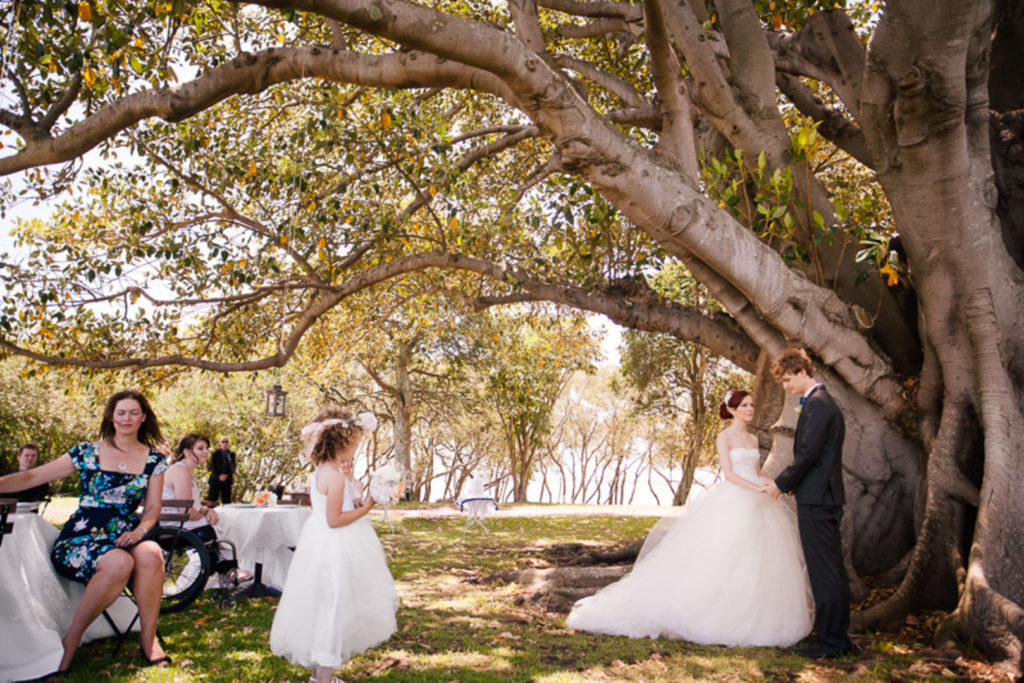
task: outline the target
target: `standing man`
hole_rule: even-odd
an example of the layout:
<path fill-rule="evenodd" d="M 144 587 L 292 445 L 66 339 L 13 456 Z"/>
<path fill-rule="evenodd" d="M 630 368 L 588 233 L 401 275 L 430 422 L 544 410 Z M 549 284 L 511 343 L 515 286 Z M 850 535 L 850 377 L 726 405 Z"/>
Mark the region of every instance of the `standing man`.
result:
<path fill-rule="evenodd" d="M 806 560 L 815 606 L 814 628 L 817 639 L 798 649 L 799 654 L 813 658 L 841 656 L 849 651 L 851 644 L 847 633 L 849 625 L 849 583 L 843 560 L 840 526 L 845 500 L 842 478 L 842 448 L 845 432 L 844 417 L 823 385 L 814 380 L 814 368 L 806 352 L 801 349 L 789 349 L 773 361 L 772 373 L 787 392 L 800 397 L 801 406 L 795 434 L 793 462 L 773 481 L 765 484 L 764 491 L 776 498 L 782 493 L 795 494 L 799 532 Z"/>
<path fill-rule="evenodd" d="M 228 437 L 221 436 L 219 446 L 211 455 L 210 462 L 211 472 L 208 481 L 209 485 L 208 500 L 214 502 L 218 501 L 224 504 L 231 504 L 231 491 L 236 470 L 236 455 L 229 447 L 230 441 Z"/>
<path fill-rule="evenodd" d="M 23 471 L 36 468 L 38 457 L 38 447 L 33 443 L 25 443 L 18 448 L 17 457 L 19 467 L 18 471 Z M 16 498 L 20 502 L 35 502 L 47 499 L 49 495 L 49 484 L 44 483 L 31 488 L 11 493 L 10 497 Z"/>

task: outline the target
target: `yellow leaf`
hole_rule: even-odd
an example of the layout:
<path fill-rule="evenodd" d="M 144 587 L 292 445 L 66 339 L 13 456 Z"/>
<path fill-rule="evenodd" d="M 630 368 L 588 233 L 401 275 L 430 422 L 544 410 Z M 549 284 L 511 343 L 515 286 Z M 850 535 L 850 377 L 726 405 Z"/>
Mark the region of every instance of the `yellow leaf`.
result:
<path fill-rule="evenodd" d="M 768 6 L 769 10 L 774 10 L 776 6 L 776 4 L 773 0 L 772 2 L 770 2 Z"/>
<path fill-rule="evenodd" d="M 138 48 L 140 49 L 144 47 L 144 41 L 142 37 L 138 36 L 134 41 L 133 43 L 134 47 Z"/>
<path fill-rule="evenodd" d="M 326 247 L 326 242 L 325 238 L 321 237 L 318 242 L 317 247 L 322 250 Z"/>
<path fill-rule="evenodd" d="M 436 196 L 437 192 L 437 188 L 432 184 L 431 184 L 428 189 L 429 189 L 429 193 L 432 197 Z"/>
<path fill-rule="evenodd" d="M 772 16 L 773 27 L 777 30 L 781 28 L 782 24 L 782 19 L 780 15 L 777 14 Z"/>
<path fill-rule="evenodd" d="M 888 262 L 880 270 L 880 272 L 887 274 L 887 286 L 891 287 L 897 284 L 899 280 L 898 274 L 892 267 Z"/>
<path fill-rule="evenodd" d="M 246 178 L 251 178 L 256 173 L 257 169 L 256 163 L 253 159 L 250 163 L 249 169 L 246 174 Z"/>
<path fill-rule="evenodd" d="M 83 1 L 78 4 L 78 15 L 81 20 L 85 22 L 89 22 L 91 18 L 91 9 L 88 2 Z"/>
<path fill-rule="evenodd" d="M 95 72 L 92 68 L 86 67 L 82 73 L 83 79 L 87 87 L 92 87 L 95 81 L 96 76 Z"/>
<path fill-rule="evenodd" d="M 280 238 L 280 243 L 281 245 L 285 245 L 287 243 L 288 239 L 287 235 L 283 234 L 282 234 Z"/>
<path fill-rule="evenodd" d="M 390 128 L 391 122 L 391 115 L 387 112 L 383 112 L 381 119 L 381 125 L 383 130 L 386 131 Z"/>
<path fill-rule="evenodd" d="M 449 228 L 453 230 L 457 227 L 457 221 L 456 217 L 452 217 L 450 220 L 449 224 Z"/>

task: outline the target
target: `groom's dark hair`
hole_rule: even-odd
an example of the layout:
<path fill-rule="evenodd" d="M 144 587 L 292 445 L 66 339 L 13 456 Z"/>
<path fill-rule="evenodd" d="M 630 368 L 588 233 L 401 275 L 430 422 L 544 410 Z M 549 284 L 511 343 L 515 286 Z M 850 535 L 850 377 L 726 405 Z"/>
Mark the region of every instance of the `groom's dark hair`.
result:
<path fill-rule="evenodd" d="M 814 377 L 814 369 L 813 364 L 805 350 L 801 348 L 791 348 L 786 350 L 773 360 L 771 370 L 772 374 L 776 380 L 781 381 L 783 375 L 788 374 L 795 375 L 802 371 L 806 373 L 808 377 Z"/>

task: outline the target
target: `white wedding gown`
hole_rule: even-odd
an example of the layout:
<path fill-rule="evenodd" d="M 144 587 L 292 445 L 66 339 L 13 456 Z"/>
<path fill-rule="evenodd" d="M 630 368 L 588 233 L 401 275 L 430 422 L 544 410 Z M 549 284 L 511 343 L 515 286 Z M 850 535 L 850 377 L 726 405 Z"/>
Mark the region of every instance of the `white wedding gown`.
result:
<path fill-rule="evenodd" d="M 673 525 L 652 548 L 649 542 L 630 573 L 592 596 L 578 601 L 568 617 L 567 626 L 576 630 L 633 637 L 674 638 L 698 643 L 734 646 L 790 646 L 809 634 L 813 623 L 813 602 L 794 516 L 783 502 L 724 480 L 686 505 Z M 730 451 L 734 473 L 760 485 L 765 480 L 756 475 L 759 450 L 743 448 Z"/>

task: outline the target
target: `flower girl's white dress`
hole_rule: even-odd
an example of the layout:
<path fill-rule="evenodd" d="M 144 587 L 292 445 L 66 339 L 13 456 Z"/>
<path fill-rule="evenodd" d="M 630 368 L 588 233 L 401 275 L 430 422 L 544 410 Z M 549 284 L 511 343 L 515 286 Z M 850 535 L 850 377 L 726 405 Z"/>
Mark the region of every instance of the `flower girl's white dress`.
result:
<path fill-rule="evenodd" d="M 326 522 L 326 496 L 317 490 L 315 472 L 310 487 L 312 514 L 304 525 L 291 563 L 270 634 L 271 651 L 309 669 L 315 665 L 334 668 L 342 665 L 353 655 L 386 641 L 396 630 L 395 613 L 399 605 L 399 600 L 383 549 L 366 515 L 347 526 L 332 528 Z M 343 512 L 354 509 L 358 490 L 353 482 L 346 478 Z"/>
<path fill-rule="evenodd" d="M 676 521 L 651 550 L 649 539 L 631 573 L 594 595 L 576 602 L 566 624 L 576 630 L 635 637 L 669 637 L 698 643 L 737 646 L 789 646 L 809 634 L 813 623 L 813 602 L 794 516 L 782 501 L 725 480 L 688 503 Z M 742 448 L 730 451 L 734 473 L 758 484 L 767 481 L 755 474 L 759 450 Z"/>

